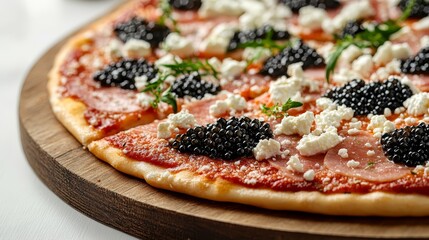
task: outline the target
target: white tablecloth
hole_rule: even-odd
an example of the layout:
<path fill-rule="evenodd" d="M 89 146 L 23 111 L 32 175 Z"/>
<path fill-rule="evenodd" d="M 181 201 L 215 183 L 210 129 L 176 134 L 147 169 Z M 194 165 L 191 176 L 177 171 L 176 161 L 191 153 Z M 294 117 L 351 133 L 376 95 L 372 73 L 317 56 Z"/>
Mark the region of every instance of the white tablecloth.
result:
<path fill-rule="evenodd" d="M 0 130 L 0 239 L 131 239 L 132 237 L 95 221 L 77 211 L 65 203 L 48 189 L 37 177 L 28 164 L 22 150 L 19 137 L 17 109 L 20 88 L 26 74 L 32 65 L 50 46 L 75 29 L 107 11 L 121 1 L 117 0 L 0 0 Z"/>

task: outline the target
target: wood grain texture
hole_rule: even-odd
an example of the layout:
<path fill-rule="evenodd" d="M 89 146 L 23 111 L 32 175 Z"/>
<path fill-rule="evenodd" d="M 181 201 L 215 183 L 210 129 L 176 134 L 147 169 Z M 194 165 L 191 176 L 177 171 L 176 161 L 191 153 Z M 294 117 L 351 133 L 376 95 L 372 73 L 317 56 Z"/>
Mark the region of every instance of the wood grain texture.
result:
<path fill-rule="evenodd" d="M 152 188 L 141 180 L 124 175 L 97 159 L 80 145 L 62 126 L 55 118 L 50 108 L 46 88 L 47 74 L 52 66 L 55 55 L 65 41 L 61 41 L 48 51 L 34 66 L 29 73 L 23 86 L 20 98 L 19 114 L 22 144 L 29 163 L 40 178 L 49 188 L 66 202 L 81 212 L 101 222 L 137 237 L 148 239 L 347 239 L 386 238 L 390 239 L 429 238 L 429 218 L 336 217 L 285 211 L 272 211 L 238 204 L 214 202 Z"/>

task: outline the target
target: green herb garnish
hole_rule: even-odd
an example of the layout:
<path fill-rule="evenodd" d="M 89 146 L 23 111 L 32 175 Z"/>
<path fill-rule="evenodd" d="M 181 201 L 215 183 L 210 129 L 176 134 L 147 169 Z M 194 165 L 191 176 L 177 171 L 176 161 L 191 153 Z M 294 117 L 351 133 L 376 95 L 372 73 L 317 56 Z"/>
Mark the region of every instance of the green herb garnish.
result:
<path fill-rule="evenodd" d="M 159 6 L 161 10 L 162 14 L 158 20 L 157 23 L 165 26 L 167 22 L 169 22 L 173 25 L 174 29 L 174 31 L 179 32 L 181 32 L 180 31 L 177 25 L 177 21 L 174 19 L 173 15 L 173 11 L 171 6 L 168 1 L 169 0 L 162 0 L 159 2 Z"/>
<path fill-rule="evenodd" d="M 173 64 L 165 64 L 161 66 L 163 66 L 170 69 L 171 71 L 170 75 L 177 76 L 183 74 L 189 74 L 194 72 L 198 72 L 201 76 L 213 75 L 216 79 L 219 79 L 218 74 L 220 73 L 215 69 L 215 67 L 210 64 L 208 60 L 202 61 L 204 60 L 196 59 L 186 59 L 188 60 L 184 60 L 181 62 L 177 62 Z"/>
<path fill-rule="evenodd" d="M 150 93 L 154 96 L 154 100 L 151 103 L 152 108 L 156 109 L 157 108 L 158 108 L 159 103 L 162 102 L 166 103 L 172 107 L 175 114 L 178 111 L 177 106 L 176 98 L 172 92 L 171 93 L 171 88 L 165 89 L 164 88 L 164 83 L 166 79 L 171 75 L 167 74 L 159 74 L 156 79 L 153 80 L 148 83 L 142 91 L 143 92 Z"/>
<path fill-rule="evenodd" d="M 273 116 L 277 118 L 280 118 L 288 115 L 287 111 L 290 109 L 300 107 L 303 105 L 301 102 L 294 101 L 289 98 L 285 103 L 281 105 L 279 104 L 278 103 L 273 106 L 269 107 L 265 105 L 266 104 L 261 105 L 261 111 L 268 116 Z"/>
<path fill-rule="evenodd" d="M 373 162 L 368 162 L 366 167 L 364 168 L 365 170 L 375 167 L 375 164 L 377 163 Z"/>
<path fill-rule="evenodd" d="M 368 28 L 354 36 L 348 35 L 343 39 L 338 40 L 335 47 L 333 52 L 329 55 L 328 60 L 326 67 L 326 71 L 325 76 L 328 83 L 331 75 L 334 72 L 336 64 L 342 53 L 348 46 L 354 45 L 360 48 L 372 48 L 376 49 L 390 39 L 391 36 L 402 28 L 401 23 L 408 18 L 414 5 L 415 0 L 411 0 L 400 18 L 396 20 L 388 20 L 377 25 L 372 29 Z"/>

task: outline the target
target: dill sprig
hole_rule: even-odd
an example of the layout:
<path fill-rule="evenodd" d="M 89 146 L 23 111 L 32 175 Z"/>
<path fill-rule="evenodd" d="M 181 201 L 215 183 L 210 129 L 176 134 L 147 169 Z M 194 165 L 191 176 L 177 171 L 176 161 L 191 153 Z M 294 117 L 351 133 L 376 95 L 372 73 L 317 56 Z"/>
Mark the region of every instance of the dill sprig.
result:
<path fill-rule="evenodd" d="M 326 67 L 325 77 L 328 83 L 331 75 L 334 71 L 337 63 L 343 51 L 350 46 L 353 45 L 357 46 L 359 48 L 372 48 L 376 49 L 382 45 L 389 40 L 392 35 L 397 32 L 402 28 L 401 23 L 408 18 L 414 5 L 415 0 L 411 0 L 408 5 L 406 9 L 403 13 L 401 17 L 396 20 L 388 20 L 377 25 L 372 28 L 367 28 L 363 31 L 359 33 L 354 36 L 348 35 L 341 39 L 337 41 L 333 52 L 329 55 L 328 60 Z"/>
<path fill-rule="evenodd" d="M 219 73 L 212 64 L 210 64 L 208 60 L 194 59 L 187 59 L 180 62 L 179 62 L 175 60 L 175 64 L 165 64 L 161 65 L 163 66 L 170 69 L 171 75 L 176 76 L 184 74 L 189 74 L 194 72 L 198 72 L 201 76 L 205 76 L 209 75 L 213 76 L 217 79 L 219 79 Z"/>
<path fill-rule="evenodd" d="M 268 116 L 273 116 L 277 118 L 280 118 L 288 115 L 287 111 L 290 109 L 300 107 L 303 105 L 301 102 L 293 101 L 293 100 L 289 98 L 285 103 L 281 105 L 279 104 L 278 103 L 273 106 L 269 107 L 264 104 L 261 105 L 261 111 Z"/>
<path fill-rule="evenodd" d="M 158 20 L 157 23 L 165 26 L 167 22 L 169 22 L 173 25 L 174 31 L 181 33 L 177 25 L 177 22 L 173 16 L 173 10 L 171 6 L 168 1 L 169 0 L 160 0 L 159 4 L 162 14 Z"/>
<path fill-rule="evenodd" d="M 152 107 L 152 108 L 157 109 L 160 102 L 163 102 L 171 106 L 172 106 L 174 113 L 176 113 L 178 109 L 177 108 L 177 104 L 175 95 L 171 92 L 171 87 L 165 89 L 165 80 L 171 75 L 167 74 L 158 74 L 158 75 L 155 79 L 150 81 L 145 87 L 142 91 L 143 92 L 149 93 L 153 95 L 154 96 L 154 100 L 150 103 Z"/>

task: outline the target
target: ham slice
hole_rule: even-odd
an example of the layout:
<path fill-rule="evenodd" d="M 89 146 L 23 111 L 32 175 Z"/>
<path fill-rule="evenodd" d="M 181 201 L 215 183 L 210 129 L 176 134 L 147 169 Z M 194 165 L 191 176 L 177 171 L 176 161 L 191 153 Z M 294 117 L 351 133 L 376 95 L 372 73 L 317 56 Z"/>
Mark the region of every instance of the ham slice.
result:
<path fill-rule="evenodd" d="M 361 179 L 374 182 L 387 182 L 396 180 L 410 173 L 410 168 L 393 163 L 386 158 L 378 142 L 378 139 L 366 132 L 360 131 L 359 133 L 353 136 L 349 136 L 341 143 L 327 152 L 324 161 L 324 165 L 329 169 L 337 173 L 351 177 L 355 177 Z M 338 155 L 338 151 L 343 148 L 348 149 L 348 158 L 343 158 Z M 359 161 L 359 165 L 355 167 L 350 167 L 346 164 L 351 160 Z M 369 150 L 373 150 L 375 154 L 368 156 L 367 153 Z M 368 142 L 372 147 L 365 147 Z"/>
<path fill-rule="evenodd" d="M 416 87 L 421 91 L 425 92 L 429 92 L 429 75 L 422 75 L 424 74 L 414 75 L 408 74 L 407 76 Z"/>

